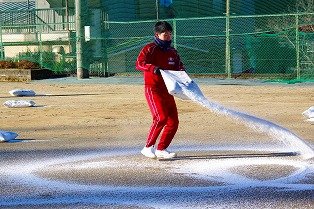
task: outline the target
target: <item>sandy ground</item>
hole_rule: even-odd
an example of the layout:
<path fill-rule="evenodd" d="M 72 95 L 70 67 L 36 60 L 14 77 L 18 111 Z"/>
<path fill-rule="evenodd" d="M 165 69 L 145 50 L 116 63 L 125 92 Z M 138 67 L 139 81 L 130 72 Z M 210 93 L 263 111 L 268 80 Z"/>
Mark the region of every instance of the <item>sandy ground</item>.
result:
<path fill-rule="evenodd" d="M 206 108 L 190 101 L 176 100 L 179 112 L 180 126 L 170 149 L 177 151 L 182 158 L 175 161 L 162 161 L 146 159 L 138 153 L 145 143 L 145 138 L 151 122 L 151 117 L 143 93 L 142 78 L 115 78 L 78 80 L 74 78 L 35 81 L 28 83 L 0 83 L 0 103 L 14 99 L 34 100 L 37 107 L 27 108 L 7 108 L 0 105 L 0 130 L 13 131 L 19 133 L 18 140 L 0 144 L 1 169 L 0 192 L 5 198 L 0 201 L 0 206 L 16 208 L 38 207 L 43 208 L 164 208 L 170 207 L 179 208 L 247 208 L 253 205 L 259 208 L 312 208 L 314 204 L 314 176 L 312 159 L 304 161 L 300 156 L 277 157 L 269 153 L 292 152 L 296 149 L 287 146 L 281 142 L 262 133 L 258 133 L 241 123 L 224 116 L 214 114 Z M 314 127 L 302 117 L 302 112 L 314 105 L 314 85 L 310 83 L 292 84 L 275 84 L 254 81 L 195 79 L 207 97 L 226 106 L 273 122 L 287 128 L 313 147 L 314 143 Z M 8 92 L 15 88 L 32 89 L 38 94 L 34 97 L 18 98 L 10 96 Z"/>

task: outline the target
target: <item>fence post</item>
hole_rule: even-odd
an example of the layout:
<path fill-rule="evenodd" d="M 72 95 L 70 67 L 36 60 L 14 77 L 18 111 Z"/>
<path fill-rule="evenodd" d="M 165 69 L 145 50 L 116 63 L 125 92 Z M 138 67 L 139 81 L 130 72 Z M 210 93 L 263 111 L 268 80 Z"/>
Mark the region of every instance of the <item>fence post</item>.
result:
<path fill-rule="evenodd" d="M 37 31 L 35 32 L 40 34 L 38 34 L 39 38 L 39 52 L 40 58 L 39 56 L 40 60 L 40 66 L 43 66 L 43 52 L 42 37 L 42 31 L 43 33 L 42 29 L 44 28 L 39 27 L 41 28 Z"/>
<path fill-rule="evenodd" d="M 5 58 L 4 51 L 3 43 L 2 34 L 2 25 L 0 25 L 0 58 L 1 60 Z"/>
<path fill-rule="evenodd" d="M 155 1 L 156 13 L 156 20 L 159 21 L 159 13 L 158 0 Z"/>
<path fill-rule="evenodd" d="M 76 14 L 75 18 L 76 26 L 76 49 L 77 67 L 77 78 L 80 79 L 87 78 L 89 77 L 87 69 L 84 69 L 83 64 L 83 45 L 84 37 L 82 24 L 81 20 L 82 16 L 81 11 L 82 11 L 81 4 L 81 0 L 75 0 L 75 10 Z"/>
<path fill-rule="evenodd" d="M 225 69 L 227 76 L 227 78 L 231 78 L 231 74 L 230 57 L 230 0 L 226 0 L 226 37 L 225 54 Z"/>
<path fill-rule="evenodd" d="M 300 47 L 299 30 L 299 18 L 297 13 L 295 16 L 295 19 L 296 17 L 295 22 L 296 42 L 296 68 L 297 76 L 297 80 L 300 80 Z"/>
<path fill-rule="evenodd" d="M 173 43 L 174 41 L 173 45 L 174 43 L 174 48 L 177 49 L 177 43 L 176 28 L 176 20 L 174 17 L 173 22 Z"/>
<path fill-rule="evenodd" d="M 108 39 L 109 23 L 109 15 L 110 14 L 106 13 L 104 15 L 105 20 L 104 27 L 105 31 L 104 32 L 104 37 L 105 37 L 103 41 L 104 42 L 103 53 L 103 62 L 104 75 L 105 77 L 109 77 L 109 67 L 108 52 L 108 48 L 107 50 L 108 44 Z"/>

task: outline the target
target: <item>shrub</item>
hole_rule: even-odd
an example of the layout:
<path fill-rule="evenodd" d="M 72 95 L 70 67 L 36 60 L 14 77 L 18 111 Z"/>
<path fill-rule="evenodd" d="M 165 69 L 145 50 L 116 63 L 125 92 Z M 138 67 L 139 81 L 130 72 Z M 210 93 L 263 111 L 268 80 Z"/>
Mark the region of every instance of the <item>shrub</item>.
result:
<path fill-rule="evenodd" d="M 15 68 L 16 67 L 14 62 L 10 61 L 6 61 L 2 60 L 1 62 L 0 60 L 0 68 L 3 69 Z"/>
<path fill-rule="evenodd" d="M 0 62 L 0 68 L 3 69 L 10 69 L 14 68 L 23 69 L 39 69 L 40 67 L 41 66 L 37 63 L 26 60 L 22 60 L 18 62 L 8 61 L 3 60 L 1 61 Z"/>
<path fill-rule="evenodd" d="M 26 60 L 22 60 L 16 63 L 17 68 L 22 69 L 36 69 L 40 68 L 40 65 L 37 63 Z"/>

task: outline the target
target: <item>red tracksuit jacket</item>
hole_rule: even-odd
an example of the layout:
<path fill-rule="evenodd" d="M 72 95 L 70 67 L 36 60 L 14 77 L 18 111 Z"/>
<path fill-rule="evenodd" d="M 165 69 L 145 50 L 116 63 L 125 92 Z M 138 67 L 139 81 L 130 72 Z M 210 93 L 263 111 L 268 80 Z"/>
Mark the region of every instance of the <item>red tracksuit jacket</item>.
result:
<path fill-rule="evenodd" d="M 176 50 L 172 47 L 164 52 L 155 42 L 146 44 L 140 52 L 136 61 L 136 68 L 144 72 L 145 96 L 153 118 L 153 122 L 149 131 L 146 142 L 146 148 L 156 144 L 157 139 L 163 129 L 157 148 L 159 150 L 165 150 L 170 144 L 178 128 L 178 124 L 179 124 L 177 108 L 173 96 L 169 94 L 161 75 L 154 74 L 154 69 L 158 67 L 165 70 L 184 70 L 184 67 Z"/>
<path fill-rule="evenodd" d="M 165 85 L 161 76 L 155 75 L 153 72 L 156 66 L 157 67 L 158 67 L 165 70 L 182 70 L 185 68 L 184 67 L 176 50 L 176 49 L 172 48 L 172 46 L 169 50 L 165 51 L 164 51 L 153 42 L 146 45 L 141 51 L 137 59 L 136 64 L 136 68 L 144 72 L 144 82 L 146 86 L 152 86 L 165 87 Z"/>

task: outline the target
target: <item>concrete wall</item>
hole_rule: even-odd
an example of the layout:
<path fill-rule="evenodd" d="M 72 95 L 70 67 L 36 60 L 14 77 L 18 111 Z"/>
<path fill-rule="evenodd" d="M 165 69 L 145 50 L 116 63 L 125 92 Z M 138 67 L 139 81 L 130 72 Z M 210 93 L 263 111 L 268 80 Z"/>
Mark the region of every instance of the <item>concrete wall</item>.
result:
<path fill-rule="evenodd" d="M 46 1 L 48 0 L 36 0 L 36 8 L 39 9 L 45 9 L 50 8 L 50 4 Z"/>

